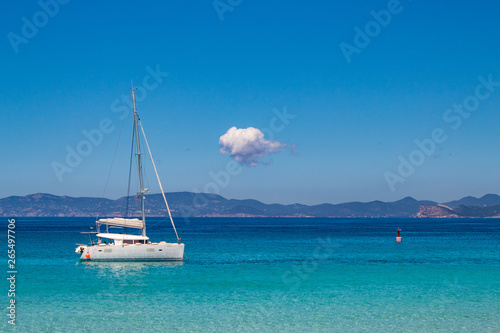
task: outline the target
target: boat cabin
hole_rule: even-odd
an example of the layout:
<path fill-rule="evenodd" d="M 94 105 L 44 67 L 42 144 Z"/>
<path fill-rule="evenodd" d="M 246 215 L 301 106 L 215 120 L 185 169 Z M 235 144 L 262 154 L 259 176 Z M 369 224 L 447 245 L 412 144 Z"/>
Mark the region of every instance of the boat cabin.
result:
<path fill-rule="evenodd" d="M 126 245 L 147 244 L 149 239 L 149 237 L 140 235 L 120 234 L 112 233 L 99 233 L 96 235 L 98 238 L 98 244 L 101 244 L 101 238 L 105 238 L 110 240 L 110 244 L 111 244 L 111 240 L 113 241 L 114 245 L 120 245 L 118 246 Z"/>

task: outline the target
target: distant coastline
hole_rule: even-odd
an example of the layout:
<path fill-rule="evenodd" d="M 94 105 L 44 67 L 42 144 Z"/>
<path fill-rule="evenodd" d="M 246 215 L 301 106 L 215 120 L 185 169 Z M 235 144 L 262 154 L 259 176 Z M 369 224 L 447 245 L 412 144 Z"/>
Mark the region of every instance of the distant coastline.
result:
<path fill-rule="evenodd" d="M 315 205 L 293 204 L 289 205 L 275 204 L 266 204 L 256 200 L 249 199 L 245 200 L 227 199 L 219 195 L 187 192 L 172 192 L 166 194 L 174 217 L 347 217 L 358 218 L 403 217 L 436 218 L 500 218 L 500 196 L 495 194 L 488 194 L 480 198 L 468 197 L 445 203 L 438 203 L 433 201 L 419 200 L 409 197 L 393 202 L 374 201 L 370 202 L 352 202 L 337 204 L 323 204 Z M 42 193 L 23 196 L 11 196 L 0 199 L 0 215 L 6 217 L 72 217 L 103 216 L 123 216 L 128 206 L 128 216 L 138 216 L 138 203 L 135 197 L 123 197 L 116 200 L 87 197 L 80 197 L 58 196 Z M 149 210 L 145 213 L 149 216 L 166 216 L 160 193 L 147 196 Z"/>

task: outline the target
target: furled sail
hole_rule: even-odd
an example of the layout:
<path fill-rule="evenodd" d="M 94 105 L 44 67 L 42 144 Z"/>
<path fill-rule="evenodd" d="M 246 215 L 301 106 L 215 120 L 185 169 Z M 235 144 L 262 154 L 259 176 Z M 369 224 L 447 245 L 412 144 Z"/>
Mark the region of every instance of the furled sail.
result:
<path fill-rule="evenodd" d="M 108 218 L 106 219 L 100 219 L 96 222 L 101 225 L 106 225 L 118 227 L 124 227 L 142 229 L 144 228 L 144 222 L 136 218 L 131 219 L 121 218 Z"/>

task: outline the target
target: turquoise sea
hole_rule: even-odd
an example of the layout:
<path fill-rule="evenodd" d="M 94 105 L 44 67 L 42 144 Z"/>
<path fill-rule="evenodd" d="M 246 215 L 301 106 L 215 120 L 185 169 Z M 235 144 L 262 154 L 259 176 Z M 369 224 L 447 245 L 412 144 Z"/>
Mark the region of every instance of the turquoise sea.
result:
<path fill-rule="evenodd" d="M 4 314 L 0 326 L 0 332 L 300 332 L 500 332 L 500 219 L 332 219 L 310 218 L 206 218 L 176 219 L 178 230 L 186 247 L 187 260 L 179 263 L 113 263 L 81 262 L 74 250 L 77 243 L 88 243 L 88 236 L 78 233 L 93 225 L 93 218 L 17 218 L 16 223 L 16 327 L 7 323 L 8 281 L 4 278 Z M 176 240 L 173 232 L 163 218 L 150 218 L 148 232 L 151 240 Z M 8 271 L 6 235 L 1 240 L 5 255 L 4 270 Z M 398 226 L 404 241 L 399 245 L 395 241 Z M 3 233 L 7 234 L 7 218 Z"/>

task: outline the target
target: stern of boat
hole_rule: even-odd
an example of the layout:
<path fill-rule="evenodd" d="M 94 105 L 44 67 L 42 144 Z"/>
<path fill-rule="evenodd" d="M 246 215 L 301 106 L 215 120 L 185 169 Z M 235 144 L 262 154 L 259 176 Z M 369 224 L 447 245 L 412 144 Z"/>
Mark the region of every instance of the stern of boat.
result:
<path fill-rule="evenodd" d="M 86 245 L 80 245 L 75 249 L 75 253 L 77 253 L 81 255 L 80 259 L 83 260 L 89 260 L 90 256 L 88 246 Z"/>

